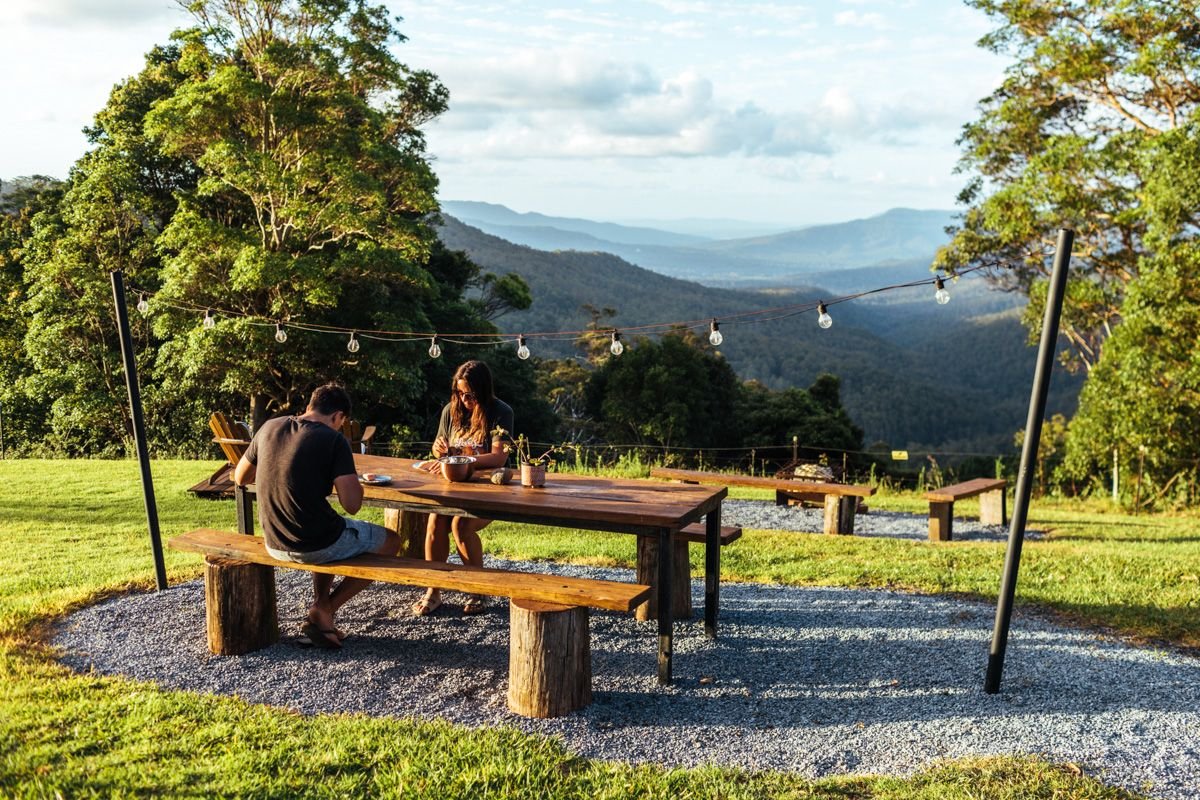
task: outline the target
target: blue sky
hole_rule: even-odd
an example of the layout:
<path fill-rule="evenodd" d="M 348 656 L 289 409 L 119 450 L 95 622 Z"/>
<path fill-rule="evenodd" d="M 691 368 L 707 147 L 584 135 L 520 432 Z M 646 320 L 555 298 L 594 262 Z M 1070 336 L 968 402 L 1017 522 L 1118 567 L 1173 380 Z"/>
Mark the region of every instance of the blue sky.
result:
<path fill-rule="evenodd" d="M 990 28 L 987 18 L 956 0 L 827 0 L 795 3 L 680 0 L 637 2 L 505 0 L 388 1 L 408 39 L 396 52 L 407 65 L 435 71 L 451 91 L 451 110 L 426 129 L 444 200 L 483 200 L 525 211 L 617 221 L 694 218 L 731 218 L 795 226 L 871 216 L 892 207 L 951 208 L 966 178 L 954 173 L 960 127 L 975 117 L 977 102 L 999 84 L 1006 63 L 974 45 Z M 7 118 L 0 128 L 0 178 L 35 173 L 63 176 L 87 146 L 80 130 L 103 105 L 113 84 L 139 71 L 144 52 L 190 20 L 171 0 L 6 0 L 1 5 L 0 104 Z"/>

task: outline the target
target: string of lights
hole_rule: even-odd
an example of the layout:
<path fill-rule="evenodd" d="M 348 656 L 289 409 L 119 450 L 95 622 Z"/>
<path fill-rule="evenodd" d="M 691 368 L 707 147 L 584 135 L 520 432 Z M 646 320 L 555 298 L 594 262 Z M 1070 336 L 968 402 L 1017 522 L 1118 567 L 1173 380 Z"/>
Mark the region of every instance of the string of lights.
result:
<path fill-rule="evenodd" d="M 283 319 L 271 319 L 248 313 L 193 304 L 183 301 L 169 302 L 156 299 L 156 306 L 186 313 L 204 313 L 200 323 L 205 330 L 213 330 L 219 317 L 244 320 L 250 325 L 273 328 L 275 341 L 281 345 L 288 341 L 288 329 L 347 337 L 347 351 L 358 354 L 364 339 L 383 342 L 400 342 L 429 341 L 429 358 L 440 358 L 443 343 L 485 346 L 516 345 L 518 358 L 527 359 L 532 355 L 529 340 L 552 341 L 574 340 L 582 336 L 608 332 L 610 353 L 618 357 L 624 350 L 623 335 L 652 335 L 680 329 L 708 331 L 708 342 L 716 348 L 726 341 L 720 327 L 765 323 L 816 310 L 818 327 L 828 330 L 834 323 L 828 307 L 881 293 L 925 285 L 933 285 L 935 302 L 940 305 L 948 304 L 950 297 L 946 282 L 985 268 L 979 264 L 947 275 L 894 284 L 818 301 L 727 314 L 719 317 L 625 326 L 620 328 L 525 332 L 520 334 L 386 330 L 366 330 Z M 158 294 L 148 289 L 130 287 L 139 297 L 136 308 L 144 317 L 153 310 L 149 300 Z"/>

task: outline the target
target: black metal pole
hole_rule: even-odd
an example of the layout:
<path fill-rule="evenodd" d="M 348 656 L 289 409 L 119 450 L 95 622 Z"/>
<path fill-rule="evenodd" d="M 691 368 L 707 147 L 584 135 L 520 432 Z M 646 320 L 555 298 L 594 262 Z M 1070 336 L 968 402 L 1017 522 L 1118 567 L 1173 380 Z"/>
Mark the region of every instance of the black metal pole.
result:
<path fill-rule="evenodd" d="M 124 290 L 123 273 L 115 269 L 111 274 L 113 294 L 129 401 L 133 423 L 136 451 L 140 467 L 145 507 L 155 566 L 157 589 L 162 590 L 168 588 L 154 492 L 145 433 L 143 410 L 140 395 Z"/>
<path fill-rule="evenodd" d="M 986 693 L 994 694 L 999 691 L 1027 515 L 1048 387 L 1052 369 L 1074 233 L 1068 229 L 1060 229 L 1045 310 L 1015 493 L 1014 505 L 984 689 Z"/>

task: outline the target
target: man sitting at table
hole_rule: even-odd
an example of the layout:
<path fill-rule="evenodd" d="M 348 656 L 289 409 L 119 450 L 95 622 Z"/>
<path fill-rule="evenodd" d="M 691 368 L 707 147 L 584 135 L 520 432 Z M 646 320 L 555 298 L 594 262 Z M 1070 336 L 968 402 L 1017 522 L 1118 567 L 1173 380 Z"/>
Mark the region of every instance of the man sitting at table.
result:
<path fill-rule="evenodd" d="M 363 494 L 348 441 L 340 432 L 341 425 L 351 414 L 351 399 L 343 387 L 328 383 L 315 389 L 303 415 L 274 418 L 261 425 L 235 469 L 234 480 L 242 486 L 255 482 L 259 514 L 267 551 L 276 559 L 298 563 L 317 564 L 344 559 L 369 552 L 394 555 L 400 548 L 399 537 L 377 524 L 340 516 L 326 500 L 332 486 L 343 509 L 352 514 L 361 509 Z M 334 588 L 332 574 L 312 573 L 315 599 L 300 630 L 316 647 L 339 648 L 345 635 L 335 627 L 334 616 L 340 607 L 369 584 L 370 580 L 346 577 Z"/>

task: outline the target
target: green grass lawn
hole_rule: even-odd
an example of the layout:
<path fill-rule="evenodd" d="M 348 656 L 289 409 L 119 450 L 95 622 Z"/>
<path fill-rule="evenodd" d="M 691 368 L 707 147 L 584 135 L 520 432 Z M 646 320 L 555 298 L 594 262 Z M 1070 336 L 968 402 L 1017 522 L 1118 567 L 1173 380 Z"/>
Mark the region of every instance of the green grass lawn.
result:
<path fill-rule="evenodd" d="M 164 691 L 143 682 L 73 674 L 57 665 L 45 641 L 47 624 L 71 610 L 115 593 L 153 589 L 154 571 L 135 461 L 0 461 L 0 715 L 0 797 L 147 796 L 331 796 L 595 798 L 623 797 L 970 798 L 1114 798 L 1130 796 L 1083 776 L 1074 765 L 1051 765 L 1029 757 L 949 761 L 916 776 L 835 778 L 812 781 L 792 775 L 709 768 L 677 770 L 589 761 L 574 757 L 553 740 L 507 729 L 480 732 L 443 723 L 343 715 L 309 717 L 228 698 Z M 1134 638 L 1200 648 L 1200 542 L 1196 515 L 1125 517 L 1099 504 L 1034 503 L 1029 525 L 1050 531 L 1044 540 L 1025 543 L 1017 603 Z M 995 600 L 1005 545 L 975 542 L 914 542 L 748 530 L 742 541 L 723 551 L 725 579 L 796 584 L 886 587 Z M 486 531 L 485 546 L 493 555 L 633 566 L 632 538 L 495 523 Z M 233 527 L 233 503 L 198 500 L 184 492 L 218 465 L 207 462 L 155 462 L 154 473 L 163 538 L 199 526 Z M 199 558 L 167 549 L 167 575 L 172 583 L 199 576 Z M 924 513 L 927 506 L 915 496 L 876 496 L 871 506 Z M 958 512 L 975 513 L 968 502 Z"/>

